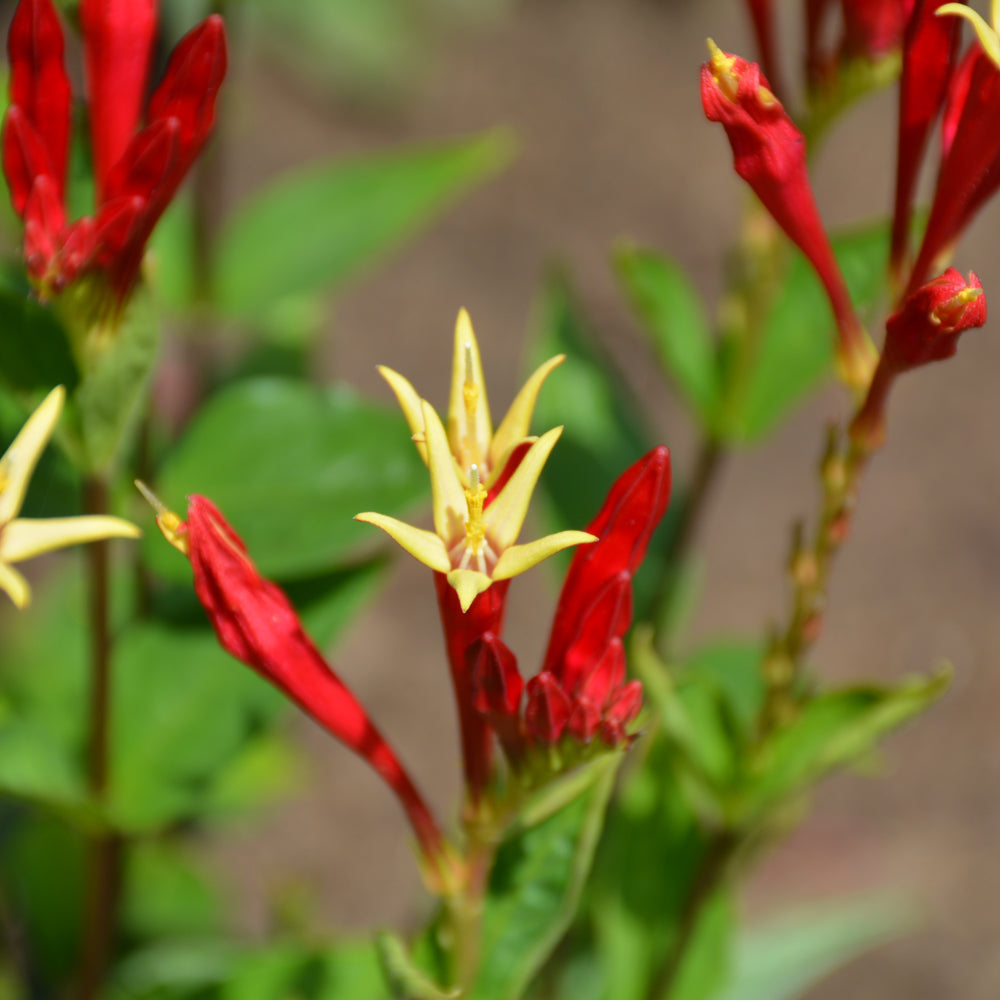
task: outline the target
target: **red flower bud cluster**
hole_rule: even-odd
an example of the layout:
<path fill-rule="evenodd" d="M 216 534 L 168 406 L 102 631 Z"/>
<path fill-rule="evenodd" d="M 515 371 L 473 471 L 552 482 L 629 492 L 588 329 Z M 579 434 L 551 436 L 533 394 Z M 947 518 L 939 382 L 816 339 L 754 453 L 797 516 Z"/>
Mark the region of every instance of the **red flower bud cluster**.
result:
<path fill-rule="evenodd" d="M 43 296 L 56 294 L 88 272 L 104 272 L 119 305 L 137 281 L 147 239 L 211 132 L 217 93 L 227 68 L 223 20 L 215 14 L 196 27 L 175 47 L 162 80 L 149 101 L 143 127 L 138 129 L 156 26 L 156 0 L 82 0 L 80 7 L 97 203 L 94 215 L 69 221 L 65 196 L 71 123 L 71 91 L 65 67 L 63 31 L 51 0 L 20 0 L 7 38 L 10 63 L 10 105 L 3 130 L 3 166 L 15 210 L 24 222 L 24 253 L 28 272 Z"/>
<path fill-rule="evenodd" d="M 610 747 L 628 743 L 627 727 L 639 712 L 643 695 L 639 681 L 626 682 L 623 638 L 632 620 L 632 577 L 641 563 L 653 532 L 666 511 L 670 490 L 669 450 L 660 446 L 633 465 L 614 484 L 602 508 L 587 530 L 598 537 L 598 542 L 577 548 L 561 593 L 541 671 L 524 685 L 514 655 L 493 630 L 484 632 L 466 648 L 465 661 L 471 685 L 473 707 L 487 721 L 516 767 L 529 745 L 554 746 L 566 737 L 584 745 L 598 739 Z"/>

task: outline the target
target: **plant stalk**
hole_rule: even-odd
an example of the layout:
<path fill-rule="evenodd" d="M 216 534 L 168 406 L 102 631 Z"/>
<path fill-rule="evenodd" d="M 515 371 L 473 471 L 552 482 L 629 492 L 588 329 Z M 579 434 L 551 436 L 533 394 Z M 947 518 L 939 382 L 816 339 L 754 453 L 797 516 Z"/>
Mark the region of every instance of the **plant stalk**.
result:
<path fill-rule="evenodd" d="M 112 664 L 112 643 L 110 615 L 109 543 L 101 539 L 87 547 L 91 684 L 89 703 L 90 733 L 87 760 L 88 786 L 92 800 L 99 808 L 106 802 L 109 782 Z M 85 888 L 83 932 L 77 986 L 78 1000 L 99 1000 L 112 956 L 117 918 L 122 843 L 120 836 L 102 827 L 91 835 Z M 104 477 L 94 475 L 85 484 L 84 504 L 87 514 L 104 514 L 108 506 L 108 489 Z"/>

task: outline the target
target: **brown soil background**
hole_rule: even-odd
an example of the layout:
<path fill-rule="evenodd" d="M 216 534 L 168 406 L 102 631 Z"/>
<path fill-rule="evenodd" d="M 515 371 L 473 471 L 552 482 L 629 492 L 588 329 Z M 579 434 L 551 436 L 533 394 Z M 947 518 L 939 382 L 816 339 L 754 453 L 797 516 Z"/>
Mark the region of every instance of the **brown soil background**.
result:
<path fill-rule="evenodd" d="M 709 33 L 726 49 L 751 53 L 742 4 L 734 0 L 658 4 L 636 0 L 537 0 L 515 6 L 488 25 L 451 33 L 407 102 L 389 114 L 362 113 L 306 93 L 271 63 L 238 51 L 229 93 L 233 126 L 224 166 L 228 197 L 239 198 L 274 173 L 322 156 L 352 154 L 509 125 L 519 137 L 520 155 L 504 174 L 461 202 L 426 234 L 351 287 L 331 311 L 326 371 L 381 399 L 390 399 L 373 366 L 388 362 L 443 406 L 452 326 L 459 305 L 470 309 L 483 350 L 495 410 L 511 398 L 542 269 L 555 258 L 569 264 L 591 317 L 647 399 L 655 401 L 679 478 L 689 469 L 692 435 L 679 409 L 654 377 L 608 266 L 608 249 L 620 237 L 661 248 L 682 261 L 708 296 L 718 291 L 721 255 L 734 233 L 742 195 L 721 130 L 705 123 L 700 111 L 696 74 Z M 812 1000 L 879 997 L 883 1000 L 993 1000 L 1000 992 L 1000 869 L 995 848 L 1000 825 L 1000 755 L 997 597 L 1000 592 L 1000 395 L 996 390 L 1000 351 L 994 323 L 964 339 L 957 359 L 907 379 L 892 400 L 890 442 L 865 481 L 853 537 L 837 568 L 816 666 L 832 682 L 867 676 L 890 682 L 948 659 L 956 665 L 954 688 L 934 711 L 890 741 L 879 777 L 842 776 L 823 785 L 808 819 L 756 874 L 745 897 L 751 918 L 799 901 L 836 899 L 882 887 L 904 890 L 923 921 L 920 930 L 839 972 L 810 994 Z M 240 908 L 239 924 L 257 932 L 266 925 L 267 897 L 298 885 L 314 896 L 324 923 L 343 930 L 412 924 L 428 905 L 414 874 L 406 829 L 395 803 L 360 764 L 304 721 L 298 723 L 310 767 L 300 793 L 242 829 L 221 831 L 206 848 Z M 731 460 L 711 501 L 702 537 L 707 589 L 694 636 L 753 634 L 784 609 L 783 563 L 791 520 L 815 509 L 814 469 L 824 421 L 844 415 L 842 394 L 832 389 L 799 411 L 774 439 Z M 432 591 L 426 570 L 401 558 L 390 585 L 334 652 L 335 662 L 392 737 L 442 815 L 452 816 L 457 789 L 456 740 Z M 865 103 L 837 128 L 817 165 L 816 184 L 823 216 L 836 226 L 884 215 L 890 202 L 895 112 L 889 96 Z M 541 648 L 553 597 L 540 573 L 513 588 L 508 638 L 528 665 Z M 977 269 L 988 291 L 1000 287 L 995 204 L 963 243 L 956 264 Z"/>

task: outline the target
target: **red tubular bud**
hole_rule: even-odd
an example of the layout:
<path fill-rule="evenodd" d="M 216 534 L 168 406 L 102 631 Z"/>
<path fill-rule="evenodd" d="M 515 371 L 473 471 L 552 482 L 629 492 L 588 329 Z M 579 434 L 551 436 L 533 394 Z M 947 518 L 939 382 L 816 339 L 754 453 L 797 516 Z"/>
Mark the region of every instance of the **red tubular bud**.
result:
<path fill-rule="evenodd" d="M 177 118 L 179 125 L 182 170 L 186 170 L 208 137 L 214 123 L 216 97 L 227 70 L 227 56 L 224 24 L 220 16 L 212 15 L 189 32 L 178 44 L 173 51 L 162 81 L 150 99 L 147 119 L 151 123 L 168 118 Z"/>
<path fill-rule="evenodd" d="M 884 441 L 888 394 L 897 376 L 904 371 L 952 356 L 956 352 L 959 335 L 966 330 L 984 325 L 987 317 L 986 301 L 979 278 L 971 271 L 967 280 L 954 267 L 909 295 L 901 307 L 886 323 L 886 340 L 878 367 L 863 405 L 849 428 L 854 441 L 872 451 Z M 845 518 L 844 531 L 850 519 Z"/>
<path fill-rule="evenodd" d="M 151 54 L 157 27 L 157 0 L 81 0 L 79 11 L 83 34 L 85 67 L 94 171 L 99 203 L 105 200 L 107 175 L 125 151 L 138 125 L 144 101 Z"/>
<path fill-rule="evenodd" d="M 640 712 L 642 705 L 642 687 L 640 682 L 636 680 L 629 683 L 620 688 L 614 699 L 606 711 L 605 715 L 606 719 L 615 720 L 624 726 L 633 721 Z"/>
<path fill-rule="evenodd" d="M 529 680 L 527 686 L 527 702 L 525 710 L 525 731 L 530 740 L 544 746 L 552 746 L 558 742 L 566 728 L 572 707 L 569 699 L 556 678 L 551 673 L 543 672 Z"/>
<path fill-rule="evenodd" d="M 757 65 L 711 46 L 713 56 L 701 69 L 701 95 L 706 118 L 722 123 L 732 148 L 736 173 L 746 181 L 779 226 L 808 259 L 826 289 L 839 333 L 838 356 L 843 377 L 852 385 L 866 385 L 875 363 L 875 352 L 857 318 L 842 275 L 818 211 L 808 175 L 804 137 L 769 88 Z"/>
<path fill-rule="evenodd" d="M 543 667 L 547 672 L 562 670 L 569 647 L 576 638 L 582 619 L 611 581 L 621 573 L 632 575 L 641 563 L 653 532 L 665 513 L 669 499 L 671 480 L 669 450 L 662 446 L 653 450 L 626 470 L 613 485 L 601 510 L 586 530 L 598 537 L 598 542 L 576 549 L 559 599 Z"/>
<path fill-rule="evenodd" d="M 71 89 L 64 65 L 64 43 L 61 25 L 51 0 L 21 0 L 14 14 L 8 36 L 8 51 L 10 66 L 10 105 L 19 107 L 37 135 L 47 157 L 46 172 L 53 178 L 60 202 L 64 197 L 70 129 Z"/>
<path fill-rule="evenodd" d="M 906 296 L 913 294 L 925 281 L 938 256 L 949 249 L 978 211 L 1000 186 L 1000 129 L 994 126 L 1000 116 L 1000 71 L 978 44 L 974 42 L 974 52 L 965 71 L 968 75 L 968 87 L 960 106 L 956 102 L 948 107 L 948 128 L 952 138 L 938 175 L 931 211 L 921 247 L 907 286 Z"/>
<path fill-rule="evenodd" d="M 212 503 L 202 496 L 191 496 L 187 524 L 188 553 L 193 569 L 195 591 L 223 648 L 277 687 L 339 740 L 368 762 L 397 794 L 429 859 L 440 861 L 443 841 L 433 818 L 399 760 L 356 698 L 334 673 L 304 631 L 284 591 L 259 575 L 241 540 Z"/>
<path fill-rule="evenodd" d="M 471 672 L 471 688 L 474 707 L 481 713 L 514 716 L 518 714 L 524 686 L 513 652 L 492 632 L 488 632 L 469 648 L 468 656 Z"/>
<path fill-rule="evenodd" d="M 967 281 L 956 268 L 948 268 L 946 272 L 926 284 L 907 297 L 902 306 L 886 323 L 886 341 L 883 351 L 884 363 L 895 373 L 952 356 L 957 348 L 958 337 L 966 330 L 984 325 L 987 317 L 986 299 L 979 278 L 971 271 Z"/>
<path fill-rule="evenodd" d="M 891 258 L 894 274 L 900 275 L 905 265 L 911 216 L 917 178 L 930 131 L 947 94 L 955 91 L 953 72 L 960 35 L 960 19 L 953 17 L 937 17 L 935 12 L 940 0 L 916 0 L 904 33 L 902 70 L 900 79 L 895 204 L 893 221 Z M 948 128 L 946 112 L 943 134 Z"/>

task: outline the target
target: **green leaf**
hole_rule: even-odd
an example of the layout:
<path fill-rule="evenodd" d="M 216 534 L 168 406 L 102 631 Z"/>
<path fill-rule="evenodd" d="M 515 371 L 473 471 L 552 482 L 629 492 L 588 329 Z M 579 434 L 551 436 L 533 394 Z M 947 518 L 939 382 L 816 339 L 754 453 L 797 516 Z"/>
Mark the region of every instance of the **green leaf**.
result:
<path fill-rule="evenodd" d="M 0 340 L 0 377 L 8 387 L 21 391 L 47 391 L 60 383 L 72 392 L 79 378 L 66 332 L 52 309 L 41 306 L 33 299 L 22 268 L 7 265 L 0 267 Z"/>
<path fill-rule="evenodd" d="M 158 321 L 147 297 L 140 293 L 133 295 L 113 339 L 89 365 L 70 401 L 77 420 L 86 468 L 95 473 L 103 472 L 116 462 L 140 413 L 140 406 L 145 398 L 147 384 L 156 358 L 159 339 Z"/>
<path fill-rule="evenodd" d="M 948 687 L 951 673 L 942 671 L 929 677 L 910 680 L 892 688 L 864 687 L 848 688 L 821 694 L 806 704 L 795 719 L 765 742 L 752 764 L 753 770 L 744 789 L 745 807 L 750 818 L 761 815 L 787 797 L 806 789 L 829 771 L 857 760 L 872 750 L 880 738 L 922 712 L 939 699 Z"/>
<path fill-rule="evenodd" d="M 514 828 L 502 842 L 491 874 L 483 917 L 481 964 L 469 1000 L 509 1000 L 520 995 L 559 941 L 572 918 L 590 868 L 620 757 L 614 755 L 603 758 L 591 771 L 593 782 L 578 796 L 536 825 Z"/>
<path fill-rule="evenodd" d="M 717 419 L 719 385 L 716 349 L 701 300 L 685 274 L 673 261 L 653 251 L 627 247 L 614 255 L 619 279 L 643 324 L 643 328 L 663 367 L 673 378 L 704 430 L 712 432 Z"/>
<path fill-rule="evenodd" d="M 789 409 L 833 369 L 835 334 L 827 298 L 817 277 L 803 255 L 796 250 L 792 255 L 782 286 L 778 292 L 766 321 L 748 379 L 735 402 L 736 407 L 727 426 L 729 436 L 737 440 L 753 440 L 764 436 L 776 425 Z M 835 237 L 832 243 L 856 308 L 863 319 L 871 311 L 885 287 L 885 263 L 887 259 L 889 235 L 887 223 Z"/>
<path fill-rule="evenodd" d="M 511 140 L 505 133 L 487 133 L 470 139 L 384 154 L 364 160 L 328 164 L 287 175 L 241 208 L 226 226 L 217 248 L 215 266 L 215 302 L 228 315 L 253 321 L 285 299 L 339 286 L 379 255 L 399 244 L 440 212 L 448 202 L 501 169 L 511 158 Z"/>
<path fill-rule="evenodd" d="M 732 901 L 726 893 L 716 892 L 704 903 L 699 911 L 669 992 L 664 995 L 663 1000 L 711 1000 L 729 979 L 732 953 L 732 945 L 735 923 Z"/>
<path fill-rule="evenodd" d="M 699 648 L 686 658 L 680 676 L 684 678 L 696 677 L 716 690 L 739 731 L 746 737 L 750 737 L 762 707 L 765 693 L 760 669 L 763 652 L 760 640 L 730 640 L 713 643 Z"/>
<path fill-rule="evenodd" d="M 52 808 L 77 810 L 83 807 L 86 800 L 86 790 L 78 760 L 64 746 L 53 740 L 50 734 L 30 721 L 8 718 L 0 726 L 0 788 L 5 794 L 48 805 Z"/>
<path fill-rule="evenodd" d="M 737 939 L 731 982 L 716 1000 L 793 1000 L 834 970 L 866 952 L 908 931 L 913 925 L 912 907 L 901 901 L 882 896 L 858 900 L 831 901 L 787 914 L 760 927 L 744 931 Z"/>
<path fill-rule="evenodd" d="M 154 487 L 165 502 L 182 514 L 185 494 L 202 493 L 215 502 L 242 537 L 263 575 L 291 580 L 327 571 L 351 557 L 360 546 L 381 541 L 370 526 L 353 521 L 354 514 L 371 509 L 399 517 L 427 496 L 429 479 L 400 414 L 359 398 L 345 388 L 319 389 L 288 378 L 246 380 L 223 390 L 210 400 L 166 459 Z M 189 568 L 168 545 L 149 531 L 143 551 L 156 572 L 170 579 L 188 581 Z"/>
<path fill-rule="evenodd" d="M 222 902 L 207 876 L 175 841 L 145 841 L 131 844 L 128 851 L 126 873 L 122 883 L 124 894 L 121 916 L 122 924 L 130 936 L 137 939 L 154 941 L 162 937 L 206 935 L 221 932 L 224 923 Z"/>

